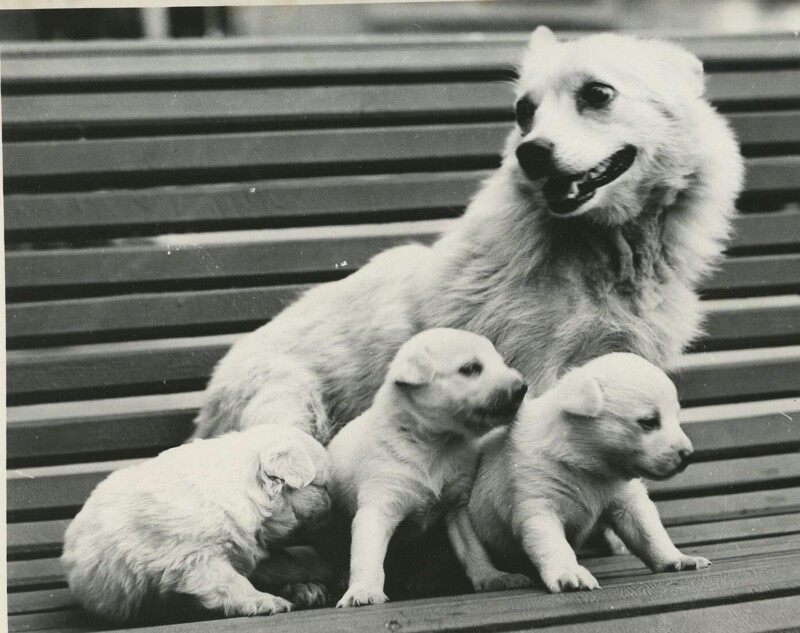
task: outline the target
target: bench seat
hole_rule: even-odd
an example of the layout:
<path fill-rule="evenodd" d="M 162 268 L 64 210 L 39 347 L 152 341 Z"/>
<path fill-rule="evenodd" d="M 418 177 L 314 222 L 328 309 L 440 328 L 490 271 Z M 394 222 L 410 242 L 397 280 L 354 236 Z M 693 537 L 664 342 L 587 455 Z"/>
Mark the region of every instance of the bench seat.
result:
<path fill-rule="evenodd" d="M 431 242 L 460 214 L 481 181 L 497 164 L 512 119 L 510 78 L 526 37 L 518 34 L 380 36 L 298 41 L 229 40 L 4 44 L 1 51 L 6 257 L 8 606 L 10 631 L 104 631 L 73 603 L 58 561 L 65 528 L 95 485 L 112 471 L 154 455 L 187 439 L 210 371 L 236 338 L 267 321 L 309 286 L 347 276 L 384 248 L 412 241 Z M 540 589 L 424 599 L 344 612 L 327 609 L 255 619 L 200 622 L 154 627 L 164 633 L 261 630 L 430 632 L 468 630 L 628 631 L 684 629 L 773 632 L 800 625 L 800 44 L 787 35 L 675 37 L 706 63 L 708 96 L 737 132 L 746 160 L 746 185 L 725 259 L 700 290 L 706 317 L 705 333 L 684 355 L 674 374 L 682 402 L 684 427 L 696 447 L 697 462 L 681 475 L 650 486 L 670 535 L 681 548 L 712 558 L 714 566 L 698 573 L 652 574 L 633 556 L 585 558 L 604 590 L 552 597 Z"/>

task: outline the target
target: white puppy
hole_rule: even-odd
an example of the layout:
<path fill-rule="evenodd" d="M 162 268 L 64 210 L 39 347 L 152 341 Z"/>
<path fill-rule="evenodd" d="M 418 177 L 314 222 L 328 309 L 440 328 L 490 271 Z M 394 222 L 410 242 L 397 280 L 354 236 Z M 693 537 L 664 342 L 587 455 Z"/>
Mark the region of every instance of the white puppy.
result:
<path fill-rule="evenodd" d="M 419 333 L 401 347 L 371 408 L 347 425 L 328 445 L 334 468 L 333 496 L 336 513 L 353 520 L 349 588 L 337 606 L 353 606 L 385 602 L 383 564 L 389 542 L 399 524 L 406 519 L 424 530 L 443 512 L 452 544 L 476 591 L 529 584 L 527 577 L 499 572 L 490 562 L 472 528 L 466 508 L 479 454 L 478 438 L 492 428 L 511 422 L 527 390 L 518 371 L 508 368 L 487 338 L 460 330 L 434 329 Z"/>
<path fill-rule="evenodd" d="M 266 614 L 290 610 L 293 605 L 285 599 L 257 591 L 247 578 L 270 554 L 270 547 L 286 540 L 300 525 L 317 523 L 327 516 L 331 503 L 325 487 L 331 467 L 325 449 L 308 435 L 290 426 L 264 425 L 245 432 L 234 432 L 212 440 L 202 440 L 165 451 L 152 460 L 115 472 L 98 485 L 67 530 L 62 560 L 73 596 L 90 612 L 116 623 L 157 618 L 181 596 L 206 609 L 222 611 L 226 616 Z"/>
<path fill-rule="evenodd" d="M 711 565 L 706 558 L 683 555 L 672 543 L 640 478 L 666 479 L 684 468 L 693 446 L 678 424 L 679 406 L 675 386 L 663 372 L 637 355 L 613 352 L 568 373 L 551 390 L 535 400 L 527 400 L 510 430 L 487 445 L 469 504 L 469 512 L 479 536 L 494 554 L 512 556 L 518 553 L 518 542 L 539 573 L 550 592 L 574 589 L 592 589 L 599 586 L 592 574 L 577 562 L 573 547 L 579 547 L 599 520 L 609 521 L 627 546 L 654 571 L 694 569 Z"/>

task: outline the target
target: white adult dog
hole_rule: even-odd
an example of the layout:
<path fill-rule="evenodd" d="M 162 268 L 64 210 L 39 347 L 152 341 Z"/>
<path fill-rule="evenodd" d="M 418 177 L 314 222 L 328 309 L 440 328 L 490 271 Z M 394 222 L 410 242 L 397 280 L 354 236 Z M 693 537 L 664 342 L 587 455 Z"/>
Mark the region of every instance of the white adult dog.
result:
<path fill-rule="evenodd" d="M 469 513 L 479 537 L 494 554 L 518 561 L 522 550 L 537 569 L 550 592 L 592 589 L 600 587 L 593 575 L 577 561 L 573 548 L 583 543 L 599 519 L 609 521 L 626 545 L 656 572 L 703 568 L 711 564 L 706 558 L 683 554 L 673 545 L 640 477 L 663 480 L 686 468 L 693 446 L 678 424 L 679 405 L 675 386 L 661 370 L 634 354 L 611 353 L 567 373 L 553 388 L 538 398 L 526 401 L 508 433 L 494 436 L 487 442 L 469 504 Z"/>
<path fill-rule="evenodd" d="M 294 606 L 284 598 L 257 590 L 248 579 L 259 563 L 268 566 L 272 548 L 281 544 L 303 525 L 319 523 L 331 509 L 326 487 L 330 474 L 330 461 L 324 448 L 305 433 L 287 426 L 263 425 L 245 432 L 236 432 L 214 439 L 197 441 L 165 451 L 154 459 L 115 472 L 97 486 L 66 532 L 62 560 L 72 595 L 83 607 L 99 617 L 117 623 L 157 621 L 168 615 L 178 605 L 218 611 L 227 616 L 270 614 L 289 610 Z M 301 597 L 308 602 L 319 596 L 310 594 L 305 582 Z"/>
<path fill-rule="evenodd" d="M 493 567 L 470 522 L 467 506 L 478 462 L 480 438 L 489 431 L 512 422 L 527 389 L 518 371 L 508 368 L 487 338 L 463 331 L 440 328 L 418 333 L 401 347 L 371 408 L 347 425 L 328 445 L 333 465 L 332 495 L 338 520 L 352 521 L 349 587 L 337 606 L 344 607 L 384 603 L 384 560 L 391 537 L 402 522 L 412 522 L 423 532 L 443 515 L 451 543 L 476 591 L 526 586 L 530 581 L 520 574 L 504 573 Z"/>
<path fill-rule="evenodd" d="M 544 392 L 567 368 L 612 351 L 632 351 L 663 367 L 670 367 L 699 329 L 700 316 L 695 287 L 720 256 L 742 180 L 742 161 L 735 140 L 724 119 L 703 100 L 704 80 L 700 60 L 673 44 L 604 33 L 560 44 L 547 28 L 536 29 L 522 61 L 516 101 L 517 125 L 508 138 L 503 164 L 487 181 L 458 222 L 433 246 L 409 245 L 385 251 L 348 278 L 313 289 L 268 324 L 239 340 L 215 369 L 196 423 L 196 436 L 203 437 L 270 422 L 293 424 L 325 442 L 344 424 L 368 408 L 399 345 L 416 333 L 432 327 L 462 328 L 488 337 L 506 361 L 521 372 L 535 395 Z"/>

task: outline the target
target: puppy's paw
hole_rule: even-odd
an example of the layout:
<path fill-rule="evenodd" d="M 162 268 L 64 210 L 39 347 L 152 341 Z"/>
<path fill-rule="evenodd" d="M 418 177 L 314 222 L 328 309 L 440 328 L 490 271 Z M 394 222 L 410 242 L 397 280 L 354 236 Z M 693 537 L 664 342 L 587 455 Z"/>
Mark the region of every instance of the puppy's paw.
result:
<path fill-rule="evenodd" d="M 705 557 L 682 555 L 675 560 L 667 561 L 658 571 L 672 571 L 695 570 L 705 568 L 711 566 L 712 562 Z"/>
<path fill-rule="evenodd" d="M 324 584 L 316 582 L 309 582 L 305 583 L 300 583 L 288 584 L 282 587 L 280 594 L 287 596 L 294 605 L 299 608 L 310 608 L 328 606 L 330 599 L 328 589 Z"/>
<path fill-rule="evenodd" d="M 265 593 L 261 596 L 251 601 L 248 600 L 246 604 L 237 604 L 235 608 L 231 609 L 226 609 L 226 616 L 233 616 L 270 615 L 290 611 L 294 609 L 294 605 L 290 602 L 282 598 Z"/>
<path fill-rule="evenodd" d="M 502 573 L 473 580 L 473 586 L 476 592 L 481 592 L 500 591 L 510 589 L 528 587 L 532 584 L 530 578 L 522 574 Z"/>
<path fill-rule="evenodd" d="M 360 584 L 355 584 L 350 586 L 336 606 L 338 608 L 361 606 L 372 604 L 381 604 L 388 601 L 387 596 L 383 593 L 382 589 Z"/>
<path fill-rule="evenodd" d="M 584 566 L 578 565 L 573 567 L 558 569 L 542 573 L 542 578 L 548 590 L 553 593 L 558 593 L 566 591 L 577 591 L 598 589 L 600 586 L 598 582 L 590 572 Z"/>

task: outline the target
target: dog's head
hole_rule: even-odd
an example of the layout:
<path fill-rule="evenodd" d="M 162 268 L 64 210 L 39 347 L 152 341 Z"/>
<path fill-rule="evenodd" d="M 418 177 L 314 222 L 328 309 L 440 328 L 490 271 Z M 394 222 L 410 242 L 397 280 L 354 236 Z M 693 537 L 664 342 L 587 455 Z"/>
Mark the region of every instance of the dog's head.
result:
<path fill-rule="evenodd" d="M 466 331 L 446 328 L 439 328 L 425 331 L 413 337 L 402 346 L 390 367 L 387 378 L 404 396 L 418 414 L 419 421 L 435 432 L 451 432 L 463 435 L 481 435 L 496 426 L 506 424 L 512 421 L 525 395 L 527 388 L 519 372 L 508 367 L 490 341 L 484 337 Z"/>
<path fill-rule="evenodd" d="M 575 448 L 584 455 L 600 459 L 605 468 L 627 477 L 642 477 L 659 480 L 667 478 L 681 471 L 688 465 L 693 449 L 691 442 L 680 427 L 678 415 L 680 409 L 675 386 L 665 373 L 637 355 L 626 353 L 614 353 L 600 357 L 570 372 L 559 381 L 555 395 L 568 423 L 572 428 Z"/>
<path fill-rule="evenodd" d="M 658 185 L 659 189 L 682 188 L 689 176 L 685 145 L 692 142 L 686 118 L 704 92 L 703 66 L 695 56 L 675 45 L 614 34 L 595 35 L 568 42 L 559 42 L 548 28 L 540 27 L 534 31 L 520 68 L 515 105 L 517 126 L 509 140 L 507 161 L 513 163 L 521 187 L 539 186 L 552 214 L 563 217 L 594 213 L 598 221 L 615 225 L 635 217 Z"/>
<path fill-rule="evenodd" d="M 284 503 L 289 514 L 294 516 L 298 524 L 314 524 L 326 521 L 330 513 L 331 503 L 327 489 L 331 474 L 330 458 L 322 445 L 307 434 L 293 427 L 271 424 L 254 427 L 244 433 L 253 435 L 253 442 L 258 446 L 256 475 L 257 483 L 278 503 Z"/>

